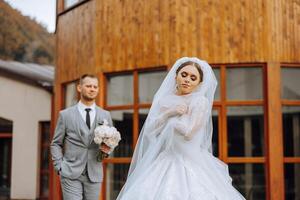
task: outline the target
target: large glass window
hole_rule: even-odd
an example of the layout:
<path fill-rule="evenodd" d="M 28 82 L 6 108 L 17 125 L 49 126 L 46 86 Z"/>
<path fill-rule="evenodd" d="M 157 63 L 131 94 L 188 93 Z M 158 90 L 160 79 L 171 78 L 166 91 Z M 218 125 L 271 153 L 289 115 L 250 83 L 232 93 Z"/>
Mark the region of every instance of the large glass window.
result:
<path fill-rule="evenodd" d="M 247 200 L 249 199 L 258 200 L 264 200 L 265 198 L 266 191 L 265 182 L 265 168 L 263 164 L 252 164 L 248 163 L 246 164 L 230 164 L 229 166 L 229 170 L 233 180 L 233 184 L 243 195 Z"/>
<path fill-rule="evenodd" d="M 284 164 L 285 176 L 285 199 L 300 199 L 300 86 L 300 65 L 286 65 L 281 68 L 281 87 L 282 109 L 283 136 L 284 156 L 285 166 Z"/>
<path fill-rule="evenodd" d="M 122 139 L 109 159 L 105 160 L 106 166 L 106 179 L 104 184 L 106 192 L 106 200 L 115 200 L 126 179 L 129 166 L 128 158 L 132 157 L 134 145 L 137 141 L 138 135 L 142 128 L 147 117 L 152 100 L 155 93 L 161 84 L 166 74 L 166 70 L 161 68 L 144 71 L 138 70 L 123 74 L 106 74 L 106 92 L 107 96 L 105 100 L 106 109 L 110 110 L 114 126 L 120 131 Z"/>
<path fill-rule="evenodd" d="M 68 83 L 64 85 L 65 93 L 64 92 L 65 96 L 65 108 L 75 105 L 78 101 L 79 96 L 77 90 L 77 83 L 75 82 L 70 82 L 72 83 Z"/>
<path fill-rule="evenodd" d="M 129 164 L 107 164 L 106 167 L 106 178 L 107 180 L 105 184 L 106 192 L 106 199 L 109 200 L 114 200 L 116 199 L 124 184 L 126 180 L 129 168 Z"/>
<path fill-rule="evenodd" d="M 50 172 L 49 166 L 50 156 L 49 152 L 50 148 L 50 122 L 41 122 L 40 125 L 40 145 L 41 143 L 40 150 L 40 197 L 39 199 L 44 199 L 44 200 L 48 199 L 49 195 L 49 170 Z"/>
<path fill-rule="evenodd" d="M 284 146 L 284 152 L 285 156 L 292 157 L 300 157 L 300 106 L 283 106 L 282 110 L 283 112 L 283 126 Z"/>
<path fill-rule="evenodd" d="M 144 109 L 139 109 L 139 134 L 141 130 L 142 130 L 143 126 L 148 114 L 150 109 L 148 108 Z"/>
<path fill-rule="evenodd" d="M 226 112 L 226 133 L 222 130 L 222 134 L 226 134 L 227 141 L 223 141 L 222 144 L 226 146 L 227 151 L 223 152 L 225 156 L 224 160 L 229 163 L 230 175 L 232 176 L 234 186 L 244 195 L 246 199 L 254 199 L 258 200 L 262 199 L 266 199 L 265 165 L 264 161 L 265 153 L 265 133 L 264 96 L 263 84 L 264 70 L 263 66 L 256 65 L 240 66 L 235 65 L 233 66 L 225 66 L 225 72 L 224 76 L 226 85 L 225 91 L 221 91 L 221 94 L 225 100 L 225 102 L 220 102 Z"/>
<path fill-rule="evenodd" d="M 229 106 L 227 109 L 227 115 L 228 141 L 228 156 L 242 156 L 247 157 L 260 156 L 264 156 L 264 119 L 263 108 L 259 106 Z"/>
<path fill-rule="evenodd" d="M 156 71 L 152 72 L 143 72 L 139 73 L 139 102 L 142 103 L 151 103 L 154 96 L 154 95 L 160 86 L 163 80 L 167 73 L 166 71 L 160 72 L 162 71 Z"/>
<path fill-rule="evenodd" d="M 114 125 L 119 129 L 122 134 L 122 140 L 119 147 L 114 154 L 115 157 L 130 157 L 133 152 L 133 146 L 137 138 L 134 138 L 134 134 L 136 137 L 140 131 L 147 116 L 149 108 L 150 108 L 153 96 L 163 80 L 166 74 L 166 70 L 158 70 L 154 69 L 150 71 L 135 71 L 124 74 L 107 74 L 106 79 L 107 90 L 106 88 L 107 98 L 105 104 L 110 111 L 113 119 Z M 135 124 L 135 120 L 140 122 Z"/>
<path fill-rule="evenodd" d="M 300 68 L 295 67 L 295 68 L 284 67 L 281 71 L 281 80 L 282 78 L 281 90 L 282 98 L 285 99 L 296 100 L 300 100 L 300 78 Z"/>
<path fill-rule="evenodd" d="M 9 199 L 10 195 L 11 177 L 11 164 L 12 144 L 12 125 L 13 125 L 12 121 L 6 119 L 0 118 L 0 170 L 0 199 Z"/>
<path fill-rule="evenodd" d="M 263 89 L 262 68 L 250 67 L 244 68 L 240 68 L 234 67 L 232 68 L 228 68 L 226 74 L 226 90 L 227 98 L 230 100 L 250 100 L 263 99 Z"/>
<path fill-rule="evenodd" d="M 133 104 L 133 77 L 132 73 L 127 75 L 117 75 L 107 76 L 107 105 L 111 106 L 116 105 L 126 105 Z"/>
<path fill-rule="evenodd" d="M 82 1 L 85 1 L 83 0 L 64 0 L 64 5 L 65 9 L 70 7 Z"/>
<path fill-rule="evenodd" d="M 212 145 L 213 151 L 214 156 L 218 157 L 219 155 L 219 144 L 218 146 L 219 140 L 219 110 L 213 109 L 212 113 L 213 129 Z"/>
<path fill-rule="evenodd" d="M 287 200 L 291 199 L 296 200 L 300 199 L 300 163 L 289 163 L 285 164 L 285 199 Z"/>
<path fill-rule="evenodd" d="M 119 130 L 122 135 L 122 139 L 119 144 L 116 148 L 111 156 L 116 157 L 129 157 L 132 155 L 133 151 L 133 139 L 132 135 L 133 129 L 133 110 L 118 110 L 116 111 L 111 111 L 111 115 L 113 122 L 114 126 Z"/>
<path fill-rule="evenodd" d="M 220 100 L 220 68 L 213 68 L 213 71 L 215 75 L 218 82 L 218 83 L 215 94 L 214 99 L 215 100 Z"/>

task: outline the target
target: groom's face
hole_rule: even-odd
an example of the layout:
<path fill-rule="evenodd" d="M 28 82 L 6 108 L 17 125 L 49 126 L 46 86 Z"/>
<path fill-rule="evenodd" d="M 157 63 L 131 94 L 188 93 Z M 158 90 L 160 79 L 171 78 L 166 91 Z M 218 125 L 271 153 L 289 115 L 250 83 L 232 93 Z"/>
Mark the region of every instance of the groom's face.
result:
<path fill-rule="evenodd" d="M 99 90 L 98 83 L 98 79 L 90 77 L 86 77 L 81 81 L 83 82 L 78 85 L 78 91 L 81 95 L 81 99 L 82 98 L 87 101 L 90 101 L 95 100 L 98 94 Z"/>

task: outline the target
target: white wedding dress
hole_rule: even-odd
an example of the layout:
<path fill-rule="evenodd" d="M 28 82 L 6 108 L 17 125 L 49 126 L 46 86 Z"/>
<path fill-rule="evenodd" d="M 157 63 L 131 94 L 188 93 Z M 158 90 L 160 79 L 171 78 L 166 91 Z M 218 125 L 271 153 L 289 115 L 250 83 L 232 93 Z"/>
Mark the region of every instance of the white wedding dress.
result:
<path fill-rule="evenodd" d="M 128 178 L 124 186 L 117 199 L 120 200 L 240 200 L 244 198 L 232 185 L 227 165 L 212 155 L 211 150 L 211 134 L 212 130 L 211 121 L 211 110 L 212 104 L 210 99 L 202 93 L 196 92 L 182 96 L 175 95 L 174 91 L 166 93 L 162 88 L 165 84 L 170 85 L 170 81 L 174 80 L 172 75 L 166 78 L 159 91 L 156 96 L 138 141 L 130 168 Z M 182 115 L 176 113 L 176 105 L 186 105 L 188 109 L 186 113 Z M 208 72 L 203 70 L 205 75 L 208 76 Z M 159 98 L 161 94 L 164 98 Z"/>

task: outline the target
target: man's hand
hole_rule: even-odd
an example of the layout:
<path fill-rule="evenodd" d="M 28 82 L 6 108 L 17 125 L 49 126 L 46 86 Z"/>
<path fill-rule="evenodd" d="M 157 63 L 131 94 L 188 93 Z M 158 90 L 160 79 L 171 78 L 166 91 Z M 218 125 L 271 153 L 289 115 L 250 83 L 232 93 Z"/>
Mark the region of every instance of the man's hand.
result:
<path fill-rule="evenodd" d="M 111 148 L 105 144 L 103 142 L 100 146 L 100 150 L 103 152 L 108 154 L 110 152 Z"/>

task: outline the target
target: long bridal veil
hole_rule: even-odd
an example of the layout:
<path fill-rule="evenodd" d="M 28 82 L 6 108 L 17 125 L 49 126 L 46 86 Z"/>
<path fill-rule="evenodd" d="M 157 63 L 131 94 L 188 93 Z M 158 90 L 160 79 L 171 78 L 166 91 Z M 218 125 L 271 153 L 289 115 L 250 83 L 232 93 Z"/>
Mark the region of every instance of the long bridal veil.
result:
<path fill-rule="evenodd" d="M 160 113 L 160 102 L 173 94 L 174 96 L 176 89 L 176 71 L 180 65 L 186 62 L 191 61 L 198 64 L 203 72 L 203 80 L 199 86 L 192 93 L 194 99 L 200 99 L 204 97 L 208 103 L 208 107 L 207 120 L 205 120 L 205 125 L 202 126 L 201 133 L 204 136 L 195 145 L 199 145 L 202 150 L 212 153 L 212 120 L 211 113 L 215 91 L 217 86 L 217 81 L 212 69 L 207 62 L 194 57 L 183 57 L 174 64 L 160 86 L 154 97 L 153 102 L 146 120 L 141 131 L 132 159 L 126 183 L 120 193 L 118 199 L 128 190 L 143 171 L 157 158 L 159 154 L 167 149 L 172 142 L 172 136 L 173 132 L 167 127 L 162 128 L 154 125 Z M 172 105 L 172 98 L 166 100 Z M 161 132 L 159 137 L 157 132 Z"/>

